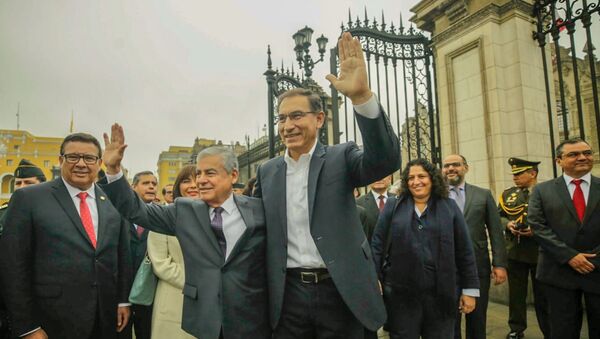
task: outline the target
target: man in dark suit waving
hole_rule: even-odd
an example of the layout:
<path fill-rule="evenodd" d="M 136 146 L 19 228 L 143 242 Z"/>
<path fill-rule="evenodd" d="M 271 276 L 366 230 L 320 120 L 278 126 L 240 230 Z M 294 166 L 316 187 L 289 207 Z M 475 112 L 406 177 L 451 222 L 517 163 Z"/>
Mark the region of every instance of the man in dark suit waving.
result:
<path fill-rule="evenodd" d="M 593 164 L 593 152 L 589 144 L 581 139 L 572 139 L 561 142 L 556 149 L 556 163 L 564 170 L 561 177 L 536 185 L 529 200 L 528 221 L 533 231 L 533 236 L 540 246 L 536 276 L 543 284 L 549 307 L 550 334 L 552 339 L 566 339 L 579 338 L 582 324 L 582 298 L 585 301 L 589 333 L 589 338 L 600 338 L 600 263 L 597 256 L 600 249 L 600 179 L 591 175 Z"/>
<path fill-rule="evenodd" d="M 344 33 L 338 44 L 341 71 L 338 77 L 329 74 L 327 79 L 352 101 L 363 140 L 363 151 L 353 142 L 327 147 L 318 142 L 317 135 L 326 120 L 319 97 L 304 89 L 295 89 L 282 94 L 279 99 L 278 127 L 280 136 L 286 147 L 285 155 L 271 160 L 259 168 L 254 195 L 262 198 L 268 228 L 267 259 L 271 326 L 275 329 L 274 338 L 341 338 L 346 339 L 363 338 L 365 327 L 375 332 L 384 322 L 386 315 L 368 242 L 361 227 L 353 194 L 354 187 L 364 186 L 398 170 L 400 154 L 398 140 L 379 104 L 368 86 L 366 66 L 360 42 L 348 33 Z"/>
<path fill-rule="evenodd" d="M 442 172 L 449 185 L 449 197 L 455 201 L 463 213 L 467 224 L 475 255 L 480 284 L 479 294 L 476 309 L 465 316 L 466 320 L 466 339 L 485 339 L 489 289 L 492 276 L 495 284 L 500 284 L 506 281 L 507 259 L 502 225 L 497 210 L 496 205 L 490 190 L 466 183 L 465 176 L 470 168 L 464 156 L 457 154 L 444 157 Z M 455 338 L 461 338 L 461 317 L 460 313 L 456 323 Z M 491 245 L 492 259 L 491 263 L 488 246 L 488 238 Z"/>
<path fill-rule="evenodd" d="M 5 216 L 4 232 L 0 240 L 0 265 L 4 299 L 12 319 L 13 335 L 30 339 L 36 338 L 86 339 L 114 339 L 127 323 L 130 314 L 128 300 L 131 272 L 129 254 L 127 226 L 101 189 L 94 184 L 102 161 L 100 144 L 93 136 L 82 133 L 74 133 L 64 139 L 60 148 L 60 161 L 61 177 L 53 181 L 19 189 L 13 194 Z"/>
<path fill-rule="evenodd" d="M 123 176 L 120 166 L 125 146 L 123 128 L 115 123 L 110 139 L 105 135 L 106 150 L 104 159 L 106 164 L 108 185 L 103 186 L 111 200 L 124 217 L 155 232 L 177 236 L 181 246 L 185 263 L 185 278 L 182 329 L 198 338 L 209 339 L 266 339 L 272 337 L 268 321 L 265 257 L 266 243 L 266 229 L 261 200 L 233 194 L 233 185 L 238 179 L 238 163 L 235 154 L 227 147 L 213 147 L 202 150 L 198 155 L 196 180 L 202 201 L 180 197 L 171 205 L 145 204 L 132 190 Z"/>

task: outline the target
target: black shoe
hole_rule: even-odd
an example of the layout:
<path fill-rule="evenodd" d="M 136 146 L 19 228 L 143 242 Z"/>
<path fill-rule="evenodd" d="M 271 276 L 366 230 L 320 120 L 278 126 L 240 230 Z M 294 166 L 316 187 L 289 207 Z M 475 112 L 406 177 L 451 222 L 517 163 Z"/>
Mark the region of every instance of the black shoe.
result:
<path fill-rule="evenodd" d="M 511 332 L 505 337 L 508 339 L 520 339 L 524 338 L 524 333 L 522 332 Z"/>

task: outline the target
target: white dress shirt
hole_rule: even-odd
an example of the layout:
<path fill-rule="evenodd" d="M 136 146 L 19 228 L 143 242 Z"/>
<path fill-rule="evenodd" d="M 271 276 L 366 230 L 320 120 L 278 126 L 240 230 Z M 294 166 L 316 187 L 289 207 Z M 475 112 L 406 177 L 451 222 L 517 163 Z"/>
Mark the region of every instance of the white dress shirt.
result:
<path fill-rule="evenodd" d="M 226 242 L 226 253 L 225 258 L 227 259 L 234 247 L 245 231 L 247 227 L 235 202 L 232 193 L 227 200 L 220 206 L 224 209 L 221 214 L 223 223 L 223 231 Z M 215 214 L 212 206 L 209 210 L 210 219 L 212 220 Z"/>
<path fill-rule="evenodd" d="M 582 190 L 586 206 L 587 206 L 589 193 L 590 189 L 591 179 L 591 172 L 588 172 L 588 173 L 581 177 L 582 182 L 581 182 L 580 186 Z M 571 177 L 566 174 L 563 174 L 563 177 L 567 186 L 571 199 L 573 198 L 574 193 L 576 186 L 572 181 L 574 178 Z"/>
<path fill-rule="evenodd" d="M 378 193 L 373 190 L 371 190 L 371 194 L 372 194 L 375 200 L 377 207 L 379 207 L 379 197 L 381 196 L 385 197 L 383 199 L 384 206 L 387 202 L 388 196 L 387 190 L 383 193 L 382 194 Z"/>
<path fill-rule="evenodd" d="M 86 202 L 89 208 L 93 223 L 93 226 L 96 239 L 98 239 L 98 211 L 96 202 L 95 191 L 95 186 L 93 185 L 87 190 L 83 191 L 71 185 L 63 178 L 62 179 L 72 200 L 79 215 L 80 215 L 80 203 L 81 201 L 78 195 L 81 192 L 86 192 L 87 194 Z"/>
<path fill-rule="evenodd" d="M 284 159 L 287 165 L 286 176 L 286 207 L 288 240 L 287 249 L 287 268 L 326 268 L 325 264 L 318 250 L 310 232 L 309 214 L 308 207 L 308 191 L 307 193 L 310 162 L 316 146 L 317 141 L 315 137 L 314 143 L 309 152 L 301 155 L 297 161 L 293 159 L 289 156 L 289 150 L 286 149 Z M 371 98 L 364 104 L 353 106 L 356 113 L 368 118 L 373 119 L 378 118 L 380 113 L 378 101 L 374 93 Z"/>

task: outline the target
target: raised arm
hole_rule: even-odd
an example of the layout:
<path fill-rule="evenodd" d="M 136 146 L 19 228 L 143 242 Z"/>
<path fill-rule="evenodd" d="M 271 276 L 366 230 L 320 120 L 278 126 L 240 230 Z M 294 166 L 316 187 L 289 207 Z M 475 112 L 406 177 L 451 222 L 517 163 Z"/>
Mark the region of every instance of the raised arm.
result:
<path fill-rule="evenodd" d="M 144 203 L 133 190 L 123 175 L 121 168 L 121 163 L 124 157 L 124 152 L 127 146 L 125 143 L 125 137 L 123 127 L 116 123 L 111 126 L 111 133 L 110 137 L 104 132 L 105 150 L 103 157 L 103 161 L 106 167 L 106 171 L 108 184 L 100 185 L 121 215 L 130 221 L 156 232 L 171 235 L 175 235 L 174 226 L 176 222 L 176 205 L 162 206 Z"/>

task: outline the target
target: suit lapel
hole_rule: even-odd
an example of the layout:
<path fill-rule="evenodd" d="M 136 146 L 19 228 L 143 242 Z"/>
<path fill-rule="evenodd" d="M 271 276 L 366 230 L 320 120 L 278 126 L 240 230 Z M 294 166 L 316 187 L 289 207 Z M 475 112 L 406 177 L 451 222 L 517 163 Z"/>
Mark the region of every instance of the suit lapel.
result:
<path fill-rule="evenodd" d="M 287 201 L 286 196 L 286 182 L 287 166 L 283 157 L 278 158 L 279 162 L 275 171 L 273 180 L 272 185 L 275 192 L 274 197 L 275 197 L 275 201 L 280 203 L 279 208 L 277 208 L 277 212 L 280 220 L 280 224 L 283 228 L 284 239 L 287 239 L 287 220 L 286 205 Z"/>
<path fill-rule="evenodd" d="M 324 157 L 326 153 L 324 147 L 318 140 L 312 157 L 310 161 L 308 177 L 308 186 L 307 190 L 308 196 L 309 218 L 309 223 L 312 225 L 310 222 L 312 220 L 314 205 L 316 197 L 316 192 L 318 179 L 323 165 L 325 161 Z"/>
<path fill-rule="evenodd" d="M 110 211 L 110 205 L 109 201 L 103 191 L 95 184 L 95 201 L 97 206 L 98 218 L 97 243 L 97 249 L 101 248 L 105 244 L 107 236 L 107 231 L 106 218 Z"/>
<path fill-rule="evenodd" d="M 78 213 L 74 204 L 73 200 L 69 194 L 67 189 L 62 180 L 62 178 L 59 178 L 54 181 L 53 189 L 52 193 L 65 212 L 72 221 L 74 226 L 87 242 L 91 246 L 93 246 L 85 230 L 80 217 Z"/>
<path fill-rule="evenodd" d="M 224 258 L 224 254 L 222 252 L 215 235 L 210 225 L 210 217 L 208 205 L 204 203 L 199 203 L 197 204 L 193 204 L 193 209 L 195 214 L 198 219 L 198 223 L 200 224 L 200 228 L 206 233 L 208 241 L 213 246 L 215 250 L 220 256 Z"/>
<path fill-rule="evenodd" d="M 376 201 L 373 195 L 372 191 L 368 191 L 366 197 L 365 196 L 366 204 L 367 208 L 369 209 L 371 214 L 375 215 L 379 213 L 378 201 Z"/>
<path fill-rule="evenodd" d="M 554 180 L 557 195 L 570 213 L 574 220 L 580 225 L 582 225 L 578 217 L 575 209 L 569 192 L 563 176 L 562 175 Z M 591 194 L 591 189 L 590 192 Z"/>
<path fill-rule="evenodd" d="M 255 225 L 254 215 L 252 209 L 248 206 L 248 202 L 243 197 L 239 198 L 234 195 L 234 200 L 244 222 L 246 226 L 246 229 L 238 240 L 233 246 L 234 246 L 232 250 L 226 260 L 225 265 L 227 265 L 237 254 L 244 245 L 252 233 Z"/>
<path fill-rule="evenodd" d="M 464 188 L 465 202 L 463 214 L 464 215 L 466 216 L 470 208 L 472 200 L 473 200 L 474 191 L 470 185 L 466 183 L 465 182 Z"/>
<path fill-rule="evenodd" d="M 600 201 L 600 179 L 596 177 L 592 176 L 589 189 L 588 201 L 585 212 L 583 223 L 585 225 L 587 220 L 590 218 L 592 213 L 596 210 L 597 206 Z"/>

